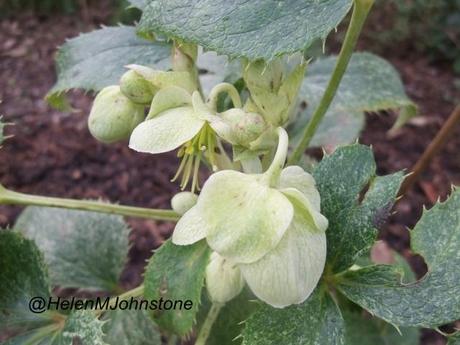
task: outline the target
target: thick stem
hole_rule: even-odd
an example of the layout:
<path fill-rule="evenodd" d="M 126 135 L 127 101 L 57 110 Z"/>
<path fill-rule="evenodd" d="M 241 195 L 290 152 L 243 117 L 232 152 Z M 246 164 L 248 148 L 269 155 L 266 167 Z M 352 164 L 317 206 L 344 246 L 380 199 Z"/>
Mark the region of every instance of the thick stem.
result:
<path fill-rule="evenodd" d="M 333 72 L 331 78 L 320 102 L 307 125 L 304 129 L 301 140 L 295 148 L 291 156 L 288 161 L 288 165 L 296 164 L 301 158 L 305 150 L 308 146 L 333 100 L 351 57 L 364 23 L 375 0 L 355 0 L 354 4 L 352 17 L 339 55 Z"/>
<path fill-rule="evenodd" d="M 428 166 L 434 156 L 441 150 L 460 122 L 460 104 L 453 112 L 449 117 L 435 137 L 430 143 L 422 155 L 412 169 L 412 173 L 406 178 L 401 187 L 399 193 L 400 196 L 404 195 L 411 187 L 419 177 L 422 173 Z"/>
<path fill-rule="evenodd" d="M 31 205 L 49 207 L 54 207 L 72 209 L 91 211 L 128 216 L 168 221 L 176 221 L 179 219 L 179 215 L 175 212 L 171 210 L 165 210 L 144 208 L 107 203 L 103 202 L 95 201 L 79 200 L 31 195 L 8 190 L 1 186 L 0 187 L 0 204 L 11 205 Z"/>
<path fill-rule="evenodd" d="M 205 345 L 208 338 L 210 334 L 212 327 L 214 323 L 217 318 L 220 311 L 223 306 L 223 304 L 219 303 L 213 303 L 203 324 L 196 340 L 195 345 Z"/>
<path fill-rule="evenodd" d="M 209 107 L 215 111 L 217 110 L 218 97 L 220 93 L 225 92 L 229 95 L 232 101 L 235 108 L 242 108 L 242 102 L 238 91 L 232 84 L 228 83 L 220 83 L 213 88 L 210 93 L 208 97 L 208 103 Z"/>

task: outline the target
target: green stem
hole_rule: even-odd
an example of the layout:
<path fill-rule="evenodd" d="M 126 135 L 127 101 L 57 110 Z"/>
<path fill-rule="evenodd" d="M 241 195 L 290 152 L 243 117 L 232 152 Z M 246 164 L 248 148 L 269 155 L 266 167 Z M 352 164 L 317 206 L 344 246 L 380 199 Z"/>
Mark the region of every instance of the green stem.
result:
<path fill-rule="evenodd" d="M 91 211 L 128 216 L 168 221 L 176 221 L 179 219 L 179 215 L 175 212 L 171 210 L 152 209 L 114 204 L 96 201 L 79 200 L 32 195 L 16 192 L 6 189 L 0 185 L 0 204 L 11 205 L 31 205 L 47 207 L 54 207 L 72 209 Z"/>
<path fill-rule="evenodd" d="M 216 111 L 217 107 L 218 97 L 220 93 L 225 92 L 229 95 L 235 108 L 242 108 L 242 102 L 238 91 L 232 84 L 228 83 L 220 83 L 213 87 L 208 97 L 208 104 L 210 108 Z"/>
<path fill-rule="evenodd" d="M 326 113 L 333 100 L 349 62 L 366 18 L 375 0 L 355 0 L 352 17 L 340 53 L 330 80 L 321 100 L 312 117 L 302 133 L 302 139 L 295 148 L 291 156 L 288 161 L 288 165 L 296 164 L 301 158 L 313 137 L 319 125 Z"/>
<path fill-rule="evenodd" d="M 278 127 L 277 131 L 278 135 L 278 144 L 275 155 L 273 159 L 271 164 L 264 174 L 264 179 L 269 186 L 273 187 L 277 185 L 280 174 L 283 168 L 285 163 L 288 150 L 288 146 L 289 142 L 288 136 L 286 132 L 282 127 Z"/>
<path fill-rule="evenodd" d="M 195 343 L 195 345 L 205 345 L 208 337 L 209 337 L 212 327 L 214 323 L 217 318 L 220 311 L 224 304 L 218 303 L 213 303 L 201 328 Z"/>
<path fill-rule="evenodd" d="M 108 307 L 109 309 L 114 306 L 117 302 L 117 301 L 130 299 L 130 298 L 134 297 L 135 298 L 142 296 L 144 293 L 144 285 L 143 285 L 138 286 L 138 287 L 128 291 L 116 297 L 111 298 L 109 302 Z M 101 309 L 95 311 L 96 315 L 98 315 L 102 314 L 105 310 Z"/>

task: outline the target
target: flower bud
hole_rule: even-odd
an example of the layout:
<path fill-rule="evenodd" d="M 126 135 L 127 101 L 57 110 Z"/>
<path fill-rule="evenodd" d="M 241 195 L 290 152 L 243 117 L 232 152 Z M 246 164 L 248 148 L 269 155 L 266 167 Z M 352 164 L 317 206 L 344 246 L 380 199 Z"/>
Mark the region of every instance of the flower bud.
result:
<path fill-rule="evenodd" d="M 134 103 L 121 92 L 119 86 L 110 86 L 103 89 L 97 96 L 94 101 L 88 120 L 88 126 L 91 133 L 97 140 L 106 143 L 111 143 L 129 138 L 130 134 L 137 125 L 143 121 L 144 117 L 144 106 L 140 105 Z"/>
<path fill-rule="evenodd" d="M 242 109 L 236 108 L 232 108 L 220 114 L 220 120 L 210 124 L 218 135 L 229 142 L 234 145 L 239 145 L 247 147 L 253 141 L 257 139 L 266 128 L 266 124 L 262 116 L 256 113 L 250 112 L 246 112 Z"/>
<path fill-rule="evenodd" d="M 244 281 L 240 269 L 234 264 L 230 262 L 215 252 L 213 252 L 209 263 L 206 269 L 206 285 L 209 296 L 212 302 L 225 303 L 231 300 L 241 292 L 244 286 Z"/>
<path fill-rule="evenodd" d="M 171 201 L 172 209 L 177 213 L 181 215 L 185 213 L 196 204 L 198 197 L 197 195 L 191 192 L 180 192 L 173 197 Z"/>
<path fill-rule="evenodd" d="M 149 104 L 152 100 L 156 90 L 154 86 L 152 85 L 139 74 L 132 70 L 130 70 L 123 74 L 120 80 L 120 89 L 123 94 L 135 103 L 142 104 Z"/>

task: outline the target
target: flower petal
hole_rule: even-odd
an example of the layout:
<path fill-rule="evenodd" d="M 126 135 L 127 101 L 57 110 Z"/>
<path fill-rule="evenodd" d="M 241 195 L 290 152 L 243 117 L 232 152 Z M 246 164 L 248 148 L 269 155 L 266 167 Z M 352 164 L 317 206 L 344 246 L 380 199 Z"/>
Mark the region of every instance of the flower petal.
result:
<path fill-rule="evenodd" d="M 143 122 L 136 127 L 131 135 L 130 140 L 129 147 L 137 151 L 155 154 L 171 151 L 193 138 L 200 130 L 203 126 L 205 122 L 194 117 L 192 107 L 180 107 L 166 111 L 154 118 Z"/>
<path fill-rule="evenodd" d="M 296 207 L 292 223 L 277 247 L 255 263 L 241 264 L 239 266 L 247 283 L 256 296 L 265 302 L 275 307 L 280 308 L 304 302 L 314 290 L 322 274 L 326 258 L 326 237 L 324 232 L 320 232 L 310 229 L 310 223 L 305 221 L 304 217 L 300 216 Z"/>
<path fill-rule="evenodd" d="M 179 87 L 174 86 L 170 86 L 159 90 L 155 95 L 151 103 L 150 109 L 146 119 L 148 120 L 169 109 L 184 106 L 191 103 L 191 96 L 186 90 Z"/>
<path fill-rule="evenodd" d="M 210 262 L 206 268 L 206 286 L 210 298 L 212 302 L 226 303 L 238 295 L 242 290 L 244 286 L 244 280 L 240 270 L 237 266 L 221 256 L 217 253 L 213 251 Z"/>
<path fill-rule="evenodd" d="M 288 188 L 280 190 L 292 203 L 295 207 L 297 212 L 306 220 L 304 221 L 310 222 L 314 229 L 320 230 L 322 232 L 326 231 L 328 224 L 328 220 L 317 210 L 306 196 L 298 190 L 294 188 Z"/>
<path fill-rule="evenodd" d="M 177 245 L 189 245 L 194 243 L 206 237 L 207 232 L 208 228 L 206 223 L 201 216 L 199 209 L 195 206 L 194 206 L 182 216 L 176 225 L 172 237 L 172 242 Z"/>
<path fill-rule="evenodd" d="M 280 189 L 287 188 L 294 188 L 298 190 L 304 194 L 310 201 L 315 208 L 320 212 L 320 194 L 316 188 L 316 184 L 313 176 L 306 172 L 299 166 L 290 166 L 283 169 L 281 173 L 279 187 Z"/>
<path fill-rule="evenodd" d="M 209 227 L 207 241 L 211 248 L 226 258 L 238 263 L 250 263 L 258 260 L 277 245 L 291 222 L 293 215 L 293 206 L 283 194 L 276 190 L 264 185 L 258 182 L 262 175 L 249 175 L 234 171 L 227 170 L 213 174 L 204 185 L 196 207 L 200 208 L 203 218 Z"/>

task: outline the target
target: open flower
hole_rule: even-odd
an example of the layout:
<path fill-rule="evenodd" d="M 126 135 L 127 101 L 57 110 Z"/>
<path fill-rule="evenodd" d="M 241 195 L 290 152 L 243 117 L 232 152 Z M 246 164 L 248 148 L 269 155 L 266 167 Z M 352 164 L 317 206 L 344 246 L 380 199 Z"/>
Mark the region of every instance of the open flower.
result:
<path fill-rule="evenodd" d="M 210 247 L 217 253 L 240 270 L 245 280 L 256 296 L 275 307 L 282 307 L 303 302 L 312 293 L 320 278 L 324 267 L 326 255 L 326 242 L 325 231 L 329 222 L 320 212 L 320 197 L 312 177 L 301 168 L 296 166 L 283 168 L 287 152 L 288 138 L 284 129 L 278 128 L 279 144 L 274 160 L 268 170 L 262 174 L 245 174 L 237 171 L 225 170 L 213 174 L 205 184 L 196 204 L 178 221 L 171 240 L 178 245 L 188 245 L 205 238 Z"/>

